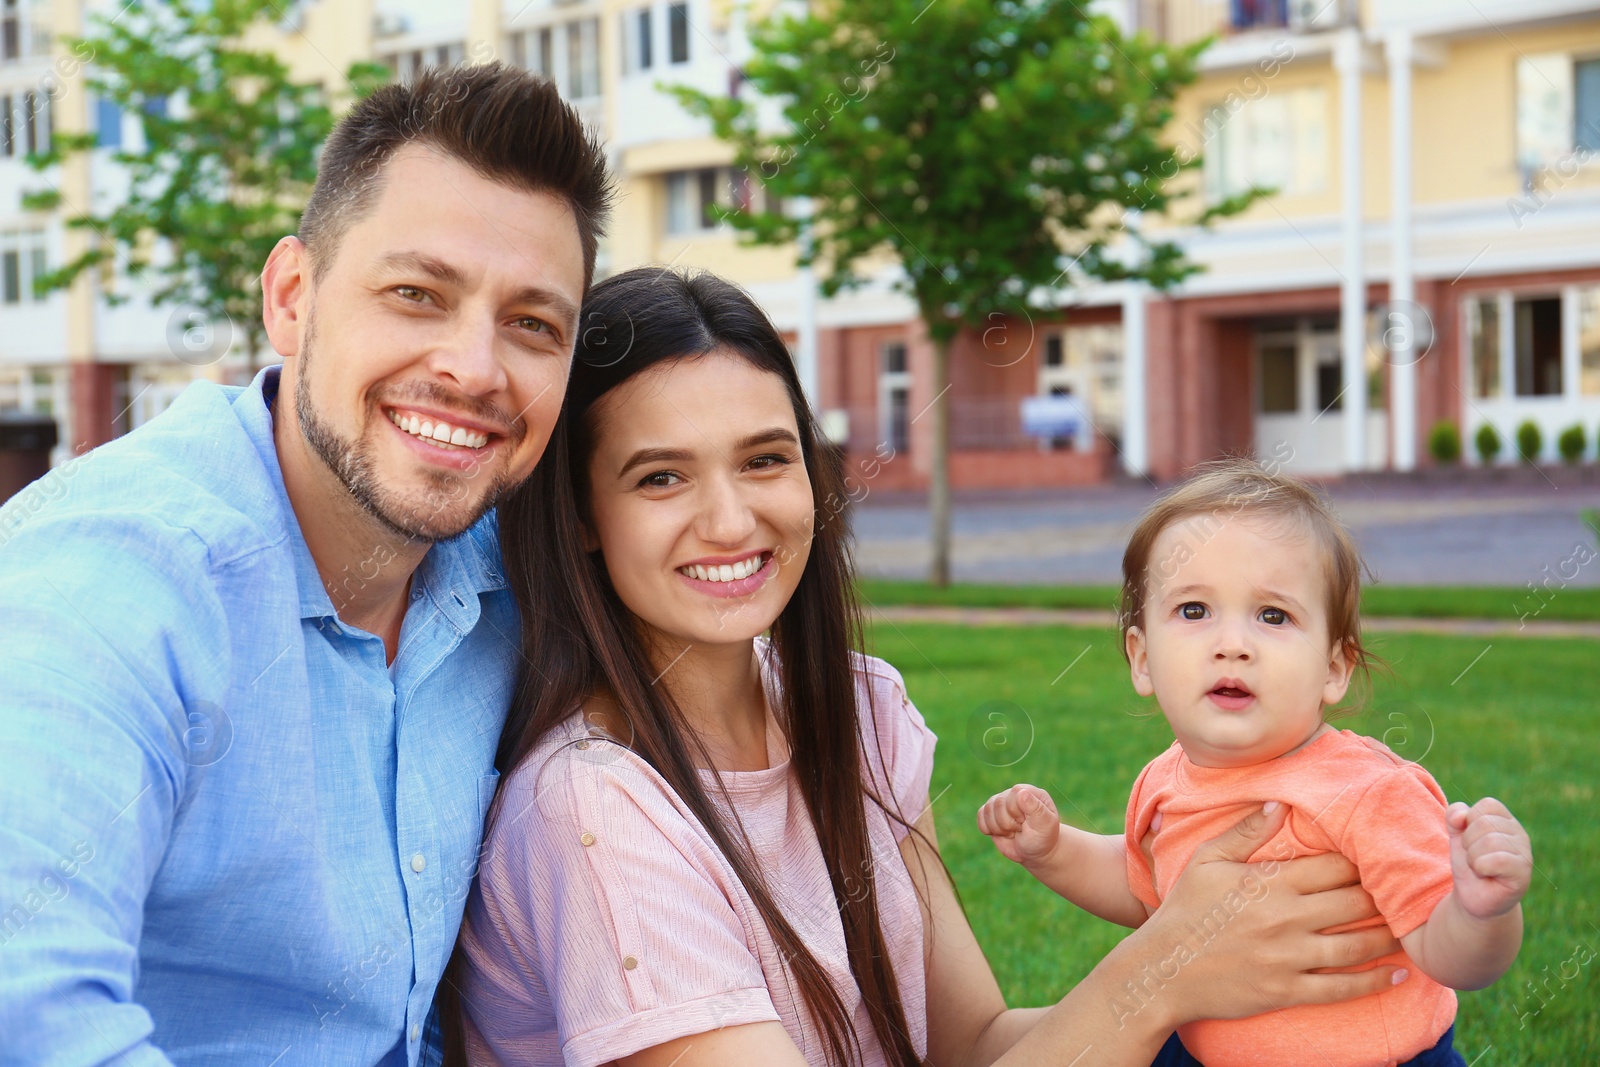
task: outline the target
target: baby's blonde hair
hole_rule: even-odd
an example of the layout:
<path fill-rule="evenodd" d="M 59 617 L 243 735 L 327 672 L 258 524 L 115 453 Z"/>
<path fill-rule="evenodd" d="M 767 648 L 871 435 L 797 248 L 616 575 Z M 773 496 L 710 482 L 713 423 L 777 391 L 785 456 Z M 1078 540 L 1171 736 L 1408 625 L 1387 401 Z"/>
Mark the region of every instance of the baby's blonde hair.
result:
<path fill-rule="evenodd" d="M 1254 459 L 1230 458 L 1207 462 L 1193 469 L 1192 476 L 1157 499 L 1143 512 L 1124 553 L 1119 618 L 1126 657 L 1128 631 L 1135 626 L 1143 627 L 1152 553 L 1157 539 L 1169 526 L 1185 519 L 1207 517 L 1219 524 L 1244 514 L 1287 519 L 1302 524 L 1322 550 L 1327 581 L 1324 600 L 1331 640 L 1345 648 L 1353 672 L 1369 683 L 1372 668 L 1380 663 L 1362 641 L 1359 608 L 1363 561 L 1349 533 L 1322 497 L 1301 481 L 1269 469 Z"/>

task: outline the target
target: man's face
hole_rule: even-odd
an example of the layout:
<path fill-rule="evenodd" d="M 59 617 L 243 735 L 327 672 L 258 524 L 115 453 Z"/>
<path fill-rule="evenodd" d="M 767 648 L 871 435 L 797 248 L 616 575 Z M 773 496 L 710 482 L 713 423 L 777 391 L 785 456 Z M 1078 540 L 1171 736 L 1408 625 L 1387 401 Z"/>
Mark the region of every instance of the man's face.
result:
<path fill-rule="evenodd" d="M 285 385 L 292 376 L 295 413 L 308 445 L 370 514 L 397 534 L 426 542 L 455 536 L 474 524 L 504 493 L 527 477 L 542 454 L 560 409 L 572 355 L 583 288 L 584 258 L 574 213 L 558 196 L 517 190 L 486 179 L 461 162 L 423 145 L 399 150 L 382 169 L 380 191 L 370 210 L 347 228 L 306 297 L 296 357 L 286 362 Z"/>

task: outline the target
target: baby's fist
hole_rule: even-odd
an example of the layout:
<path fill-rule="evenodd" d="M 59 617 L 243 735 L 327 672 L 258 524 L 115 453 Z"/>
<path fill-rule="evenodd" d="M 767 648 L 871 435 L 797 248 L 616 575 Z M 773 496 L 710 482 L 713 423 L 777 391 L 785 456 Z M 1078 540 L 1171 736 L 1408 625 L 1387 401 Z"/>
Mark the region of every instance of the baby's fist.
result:
<path fill-rule="evenodd" d="M 1060 835 L 1060 822 L 1056 807 L 1048 793 L 1037 787 L 1019 783 L 1006 791 L 995 795 L 979 809 L 978 823 L 980 830 L 991 837 L 999 851 L 1010 860 L 1030 867 L 1041 863 L 1053 852 Z"/>
<path fill-rule="evenodd" d="M 1448 807 L 1446 816 L 1455 891 L 1462 906 L 1469 914 L 1481 919 L 1493 918 L 1507 913 L 1518 904 L 1527 890 L 1531 879 L 1531 843 L 1524 828 L 1501 802 L 1493 798 L 1485 798 L 1470 807 L 1458 802 Z"/>

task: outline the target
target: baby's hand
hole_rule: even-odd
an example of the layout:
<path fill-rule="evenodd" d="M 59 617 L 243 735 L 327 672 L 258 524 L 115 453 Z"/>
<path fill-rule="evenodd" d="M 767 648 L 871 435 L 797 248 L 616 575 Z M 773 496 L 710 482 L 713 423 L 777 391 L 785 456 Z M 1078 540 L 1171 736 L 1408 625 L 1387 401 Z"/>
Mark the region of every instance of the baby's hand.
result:
<path fill-rule="evenodd" d="M 1476 918 L 1489 919 L 1505 914 L 1517 905 L 1527 890 L 1531 879 L 1531 843 L 1523 827 L 1499 800 L 1484 798 L 1471 807 L 1459 802 L 1449 806 L 1446 816 L 1455 893 L 1463 909 Z"/>
<path fill-rule="evenodd" d="M 1019 783 L 1005 792 L 995 795 L 980 808 L 977 821 L 980 830 L 991 837 L 999 851 L 1010 860 L 1030 867 L 1041 863 L 1049 857 L 1055 848 L 1060 835 L 1060 822 L 1056 807 L 1048 793 L 1037 787 Z"/>

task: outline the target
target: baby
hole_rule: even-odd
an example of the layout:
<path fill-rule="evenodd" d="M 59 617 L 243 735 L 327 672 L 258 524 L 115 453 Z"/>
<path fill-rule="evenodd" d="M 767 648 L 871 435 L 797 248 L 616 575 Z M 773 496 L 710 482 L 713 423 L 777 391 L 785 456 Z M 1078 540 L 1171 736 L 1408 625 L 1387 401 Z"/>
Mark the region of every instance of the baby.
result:
<path fill-rule="evenodd" d="M 1524 829 L 1497 799 L 1449 805 L 1431 775 L 1374 740 L 1327 725 L 1321 711 L 1344 698 L 1353 674 L 1369 667 L 1359 628 L 1360 559 L 1349 536 L 1322 500 L 1303 485 L 1246 460 L 1212 464 L 1147 509 L 1125 550 L 1121 622 L 1135 690 L 1156 698 L 1177 742 L 1145 767 L 1132 789 L 1124 835 L 1101 836 L 1061 824 L 1050 796 L 1033 786 L 1017 785 L 984 804 L 977 821 L 1001 851 L 1063 897 L 1106 920 L 1136 928 L 1159 905 L 1196 848 L 1268 801 L 1289 806 L 1285 826 L 1253 859 L 1271 861 L 1328 852 L 1347 856 L 1404 951 L 1384 960 L 1416 973 L 1382 993 L 1344 1003 L 1296 1007 L 1242 1020 L 1197 1022 L 1179 1028 L 1182 1061 L 1214 1067 L 1315 1063 L 1339 1067 L 1463 1064 L 1451 1046 L 1457 989 L 1485 988 L 1505 972 L 1521 947 L 1521 899 L 1530 883 L 1531 849 Z M 1195 930 L 1196 952 L 1235 909 L 1250 904 L 1244 895 Z M 1270 891 L 1276 863 L 1261 866 L 1250 900 Z"/>

